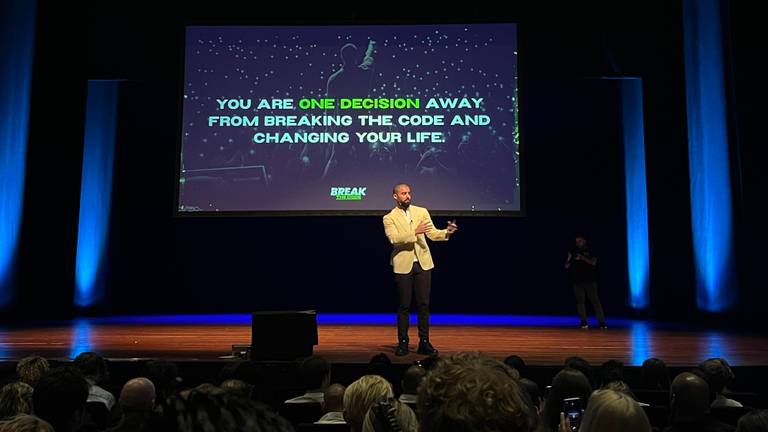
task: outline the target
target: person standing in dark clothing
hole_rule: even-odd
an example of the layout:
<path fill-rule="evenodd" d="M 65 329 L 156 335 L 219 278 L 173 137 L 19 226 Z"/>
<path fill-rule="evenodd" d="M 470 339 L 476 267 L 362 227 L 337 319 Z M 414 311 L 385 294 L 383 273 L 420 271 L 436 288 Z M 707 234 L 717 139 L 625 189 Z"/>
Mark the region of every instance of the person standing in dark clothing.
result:
<path fill-rule="evenodd" d="M 600 300 L 598 296 L 597 277 L 597 258 L 590 251 L 584 236 L 578 235 L 575 239 L 574 247 L 568 253 L 565 268 L 569 271 L 571 283 L 572 283 L 577 302 L 577 308 L 580 320 L 580 327 L 586 329 L 588 325 L 586 310 L 586 298 L 592 304 L 601 329 L 607 329 L 605 317 Z"/>

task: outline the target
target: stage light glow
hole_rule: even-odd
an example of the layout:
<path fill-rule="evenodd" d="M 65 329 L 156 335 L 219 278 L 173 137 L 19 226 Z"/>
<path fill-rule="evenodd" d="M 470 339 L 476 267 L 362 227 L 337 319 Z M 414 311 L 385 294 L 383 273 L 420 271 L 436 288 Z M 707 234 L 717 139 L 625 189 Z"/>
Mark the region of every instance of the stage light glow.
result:
<path fill-rule="evenodd" d="M 622 106 L 622 115 L 624 150 L 626 218 L 627 228 L 627 252 L 629 283 L 629 303 L 632 308 L 639 309 L 647 307 L 649 302 L 649 254 L 645 151 L 642 82 L 639 78 L 620 79 Z"/>
<path fill-rule="evenodd" d="M 75 282 L 75 305 L 82 307 L 92 306 L 104 296 L 104 285 L 100 278 L 103 269 L 107 242 L 110 215 L 118 90 L 118 81 L 88 81 L 88 91 L 81 187 L 78 231 Z"/>
<path fill-rule="evenodd" d="M 694 259 L 696 272 L 697 304 L 700 309 L 711 312 L 722 312 L 735 303 L 736 297 L 733 275 L 734 261 L 733 257 L 732 202 L 730 176 L 723 53 L 720 14 L 720 2 L 716 0 L 685 0 L 683 4 L 685 68 L 688 134 L 690 193 Z"/>
<path fill-rule="evenodd" d="M 13 299 L 13 272 L 22 217 L 23 200 L 33 61 L 36 12 L 36 2 L 32 0 L 26 1 L 11 1 L 0 2 L 0 307 L 8 304 Z"/>

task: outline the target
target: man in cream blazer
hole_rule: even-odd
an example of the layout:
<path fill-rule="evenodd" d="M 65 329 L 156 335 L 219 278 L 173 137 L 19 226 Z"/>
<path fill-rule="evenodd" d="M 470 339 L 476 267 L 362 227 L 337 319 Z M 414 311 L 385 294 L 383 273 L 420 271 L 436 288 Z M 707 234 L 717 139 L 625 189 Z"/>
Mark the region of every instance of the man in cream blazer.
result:
<path fill-rule="evenodd" d="M 425 238 L 435 241 L 446 241 L 457 229 L 455 222 L 450 221 L 447 228 L 441 230 L 434 227 L 427 209 L 411 205 L 411 190 L 409 184 L 399 183 L 393 189 L 393 197 L 398 205 L 383 218 L 383 222 L 385 233 L 393 247 L 390 263 L 393 267 L 398 293 L 398 308 L 397 315 L 398 343 L 395 354 L 401 356 L 409 353 L 408 341 L 409 313 L 413 291 L 415 292 L 418 314 L 418 331 L 419 337 L 418 354 L 437 355 L 437 351 L 429 342 L 429 301 L 431 285 L 431 269 L 435 267 Z"/>

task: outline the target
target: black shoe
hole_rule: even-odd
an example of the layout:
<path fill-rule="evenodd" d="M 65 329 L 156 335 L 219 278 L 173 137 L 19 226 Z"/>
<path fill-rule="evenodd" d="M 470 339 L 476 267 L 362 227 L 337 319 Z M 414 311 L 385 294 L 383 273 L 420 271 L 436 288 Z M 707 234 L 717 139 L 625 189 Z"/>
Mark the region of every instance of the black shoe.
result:
<path fill-rule="evenodd" d="M 599 324 L 599 328 L 604 330 L 609 328 L 605 322 L 603 322 Z"/>
<path fill-rule="evenodd" d="M 433 356 L 438 356 L 438 350 L 434 348 L 431 344 L 428 339 L 423 339 L 419 342 L 417 353 L 422 355 Z"/>
<path fill-rule="evenodd" d="M 398 356 L 404 356 L 408 354 L 409 352 L 408 342 L 407 340 L 405 341 L 400 341 L 397 346 L 395 351 L 395 355 Z"/>

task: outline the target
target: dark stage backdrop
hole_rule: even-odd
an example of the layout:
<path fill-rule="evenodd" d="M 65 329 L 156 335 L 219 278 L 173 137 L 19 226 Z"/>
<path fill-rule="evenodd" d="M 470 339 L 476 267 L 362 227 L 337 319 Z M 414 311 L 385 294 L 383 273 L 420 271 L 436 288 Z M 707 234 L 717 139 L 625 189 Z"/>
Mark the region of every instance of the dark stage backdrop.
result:
<path fill-rule="evenodd" d="M 218 312 L 310 306 L 322 311 L 391 311 L 396 300 L 388 260 L 390 249 L 378 216 L 278 218 L 175 218 L 175 177 L 181 112 L 184 29 L 191 24 L 230 25 L 356 23 L 519 22 L 519 94 L 524 218 L 460 218 L 457 237 L 432 247 L 437 265 L 432 298 L 434 312 L 574 313 L 573 298 L 561 265 L 574 232 L 585 233 L 600 260 L 600 285 L 609 316 L 625 312 L 627 286 L 622 147 L 615 91 L 609 84 L 590 79 L 606 75 L 638 75 L 644 80 L 652 316 L 690 321 L 696 312 L 691 248 L 680 7 L 678 2 L 637 2 L 635 6 L 536 3 L 501 11 L 479 2 L 458 11 L 415 8 L 405 21 L 400 10 L 313 10 L 264 12 L 258 5 L 236 9 L 191 6 L 182 13 L 174 6 L 153 6 L 151 15 L 142 6 L 98 3 L 79 11 L 52 3 L 41 3 L 33 85 L 30 141 L 18 272 L 19 294 L 13 310 L 24 318 L 70 315 L 73 286 L 86 80 L 123 78 L 115 165 L 113 206 L 106 272 L 107 298 L 88 313 Z M 734 10 L 734 75 L 741 89 L 737 119 L 743 127 L 735 153 L 743 164 L 737 184 L 741 186 L 737 223 L 742 303 L 732 316 L 747 318 L 767 301 L 760 270 L 765 260 L 764 188 L 762 117 L 756 108 L 763 101 L 750 91 L 761 78 L 751 74 L 756 47 L 748 18 L 757 15 L 744 8 Z M 430 195 L 415 187 L 415 202 L 429 203 Z"/>

